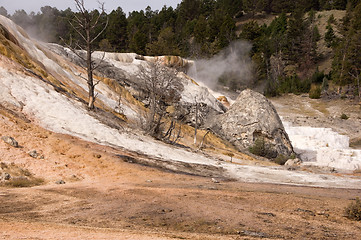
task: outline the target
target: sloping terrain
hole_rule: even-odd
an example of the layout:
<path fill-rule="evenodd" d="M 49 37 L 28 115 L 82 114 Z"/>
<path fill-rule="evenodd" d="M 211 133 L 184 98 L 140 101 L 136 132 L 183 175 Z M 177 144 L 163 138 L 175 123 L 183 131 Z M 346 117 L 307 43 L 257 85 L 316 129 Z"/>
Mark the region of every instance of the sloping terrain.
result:
<path fill-rule="evenodd" d="M 242 239 L 268 239 L 300 238 L 317 239 L 324 238 L 345 239 L 361 235 L 360 223 L 350 221 L 343 216 L 343 209 L 351 200 L 360 195 L 361 180 L 359 174 L 322 173 L 318 170 L 295 171 L 236 152 L 230 145 L 210 133 L 202 151 L 192 144 L 194 128 L 184 125 L 184 135 L 180 146 L 169 145 L 144 135 L 132 126 L 139 118 L 138 113 L 144 109 L 144 104 L 135 99 L 131 93 L 114 79 L 99 77 L 97 109 L 94 113 L 86 110 L 86 83 L 79 75 L 84 73 L 83 69 L 73 62 L 54 52 L 45 44 L 29 39 L 23 31 L 7 19 L 0 17 L 0 22 L 4 27 L 1 41 L 0 70 L 0 136 L 11 136 L 20 144 L 16 148 L 0 140 L 0 150 L 1 174 L 9 172 L 13 178 L 29 179 L 35 176 L 43 181 L 43 185 L 18 189 L 0 184 L 0 239 Z M 117 61 L 108 56 L 108 62 L 114 70 L 116 65 L 129 81 L 136 77 L 137 65 L 148 63 L 139 60 L 120 60 L 118 55 Z M 189 102 L 200 92 L 204 100 L 219 105 L 206 89 L 199 87 L 183 74 L 182 81 L 187 79 Z M 198 142 L 204 135 L 206 131 L 199 131 Z M 122 108 L 123 112 L 117 111 L 116 107 Z"/>
<path fill-rule="evenodd" d="M 200 177 L 175 173 L 136 164 L 131 159 L 141 159 L 145 156 L 123 150 L 80 140 L 74 137 L 50 132 L 31 123 L 23 116 L 2 108 L 0 128 L 3 133 L 14 136 L 19 142 L 21 148 L 13 148 L 0 141 L 2 161 L 14 163 L 46 179 L 46 184 L 38 187 L 17 189 L 0 187 L 0 218 L 1 238 L 12 239 L 26 238 L 35 239 L 105 239 L 109 238 L 118 239 L 253 239 L 303 238 L 316 239 L 322 238 L 345 239 L 360 235 L 360 224 L 346 219 L 343 215 L 343 209 L 350 200 L 361 194 L 360 190 L 330 189 L 312 188 L 264 184 L 250 184 L 218 178 L 219 184 L 208 177 Z M 34 149 L 44 155 L 44 159 L 36 159 L 29 156 L 27 152 Z M 65 185 L 55 185 L 55 181 L 61 179 L 65 181 Z"/>
<path fill-rule="evenodd" d="M 300 154 L 306 164 L 322 166 L 333 168 L 346 171 L 359 171 L 361 168 L 361 151 L 360 147 L 361 117 L 360 104 L 356 100 L 348 99 L 329 100 L 327 99 L 311 99 L 306 96 L 297 96 L 291 94 L 280 98 L 271 99 L 282 117 L 296 152 Z"/>

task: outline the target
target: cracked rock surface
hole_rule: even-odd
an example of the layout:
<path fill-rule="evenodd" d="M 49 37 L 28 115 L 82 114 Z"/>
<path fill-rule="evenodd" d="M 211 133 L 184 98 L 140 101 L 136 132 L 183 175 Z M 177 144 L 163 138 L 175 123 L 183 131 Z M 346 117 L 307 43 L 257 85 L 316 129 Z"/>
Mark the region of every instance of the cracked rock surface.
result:
<path fill-rule="evenodd" d="M 248 149 L 250 147 L 254 146 L 257 140 L 262 142 L 266 150 L 265 157 L 274 158 L 281 154 L 285 156 L 290 156 L 293 152 L 293 148 L 280 118 L 271 102 L 261 94 L 248 89 L 241 92 L 236 101 L 225 114 L 219 115 L 213 119 L 211 129 L 217 134 L 229 141 L 240 150 Z"/>

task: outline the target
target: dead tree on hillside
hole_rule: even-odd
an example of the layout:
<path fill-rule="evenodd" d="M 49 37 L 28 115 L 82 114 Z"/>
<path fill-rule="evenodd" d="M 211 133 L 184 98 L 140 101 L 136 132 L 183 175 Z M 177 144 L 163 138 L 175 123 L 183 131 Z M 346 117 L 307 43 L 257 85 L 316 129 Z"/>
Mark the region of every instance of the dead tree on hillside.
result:
<path fill-rule="evenodd" d="M 97 10 L 90 11 L 86 9 L 84 4 L 84 0 L 74 0 L 76 5 L 77 13 L 75 13 L 74 18 L 71 20 L 69 22 L 75 32 L 77 33 L 78 37 L 77 41 L 73 43 L 72 39 L 70 40 L 70 44 L 67 44 L 70 49 L 83 61 L 85 62 L 85 67 L 84 67 L 87 72 L 87 78 L 83 78 L 87 81 L 88 89 L 88 94 L 89 98 L 88 103 L 88 109 L 94 109 L 94 105 L 96 97 L 95 93 L 94 95 L 95 86 L 100 82 L 94 83 L 93 72 L 96 68 L 100 66 L 102 59 L 97 63 L 92 59 L 93 49 L 93 45 L 96 41 L 106 29 L 108 24 L 108 18 L 105 16 L 104 3 L 100 3 L 100 12 Z M 85 52 L 85 56 L 81 53 Z"/>
<path fill-rule="evenodd" d="M 360 99 L 361 99 L 361 95 L 360 82 L 361 74 L 361 70 L 354 66 L 350 72 L 349 73 L 355 80 L 355 84 L 357 88 L 357 94 L 359 98 Z"/>
<path fill-rule="evenodd" d="M 167 108 L 171 106 L 175 106 L 179 101 L 181 97 L 181 93 L 183 90 L 183 86 L 177 76 L 176 70 L 163 66 L 160 62 L 148 63 L 148 66 L 140 66 L 139 77 L 142 83 L 143 91 L 148 103 L 148 112 L 146 113 L 145 120 L 142 127 L 149 134 L 155 137 L 164 139 L 170 136 L 175 126 L 174 124 L 175 114 L 172 118 L 169 129 L 163 133 L 161 127 L 164 122 L 166 115 L 170 116 L 169 112 L 167 112 Z"/>
<path fill-rule="evenodd" d="M 195 104 L 195 125 L 194 130 L 195 128 L 194 137 L 194 146 L 197 142 L 197 138 L 198 122 L 198 114 L 199 108 L 196 96 L 194 100 Z"/>

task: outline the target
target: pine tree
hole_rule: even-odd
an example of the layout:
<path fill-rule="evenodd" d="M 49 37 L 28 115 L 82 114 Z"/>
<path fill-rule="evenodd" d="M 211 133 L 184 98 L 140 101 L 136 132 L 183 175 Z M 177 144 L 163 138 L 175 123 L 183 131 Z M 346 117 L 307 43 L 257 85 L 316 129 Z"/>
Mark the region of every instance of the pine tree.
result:
<path fill-rule="evenodd" d="M 126 51 L 127 49 L 127 44 L 128 40 L 127 29 L 128 22 L 127 21 L 126 15 L 123 11 L 122 8 L 118 7 L 117 9 L 112 11 L 108 16 L 109 20 L 109 26 L 106 31 L 105 34 L 106 38 L 109 42 L 111 46 L 111 48 L 115 51 Z"/>

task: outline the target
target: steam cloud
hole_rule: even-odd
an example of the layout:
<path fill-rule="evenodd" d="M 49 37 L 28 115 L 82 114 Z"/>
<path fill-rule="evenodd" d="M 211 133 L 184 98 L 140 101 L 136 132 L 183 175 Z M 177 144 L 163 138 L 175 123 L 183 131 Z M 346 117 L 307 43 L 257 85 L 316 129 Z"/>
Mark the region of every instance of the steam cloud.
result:
<path fill-rule="evenodd" d="M 194 64 L 188 71 L 188 75 L 194 79 L 203 83 L 208 87 L 214 90 L 219 86 L 219 81 L 220 77 L 225 76 L 232 76 L 235 80 L 234 84 L 239 84 L 246 87 L 251 85 L 253 80 L 252 62 L 249 56 L 249 53 L 252 47 L 250 43 L 243 41 L 237 41 L 230 44 L 230 46 L 223 50 L 221 52 L 210 59 L 206 59 L 196 60 Z"/>

